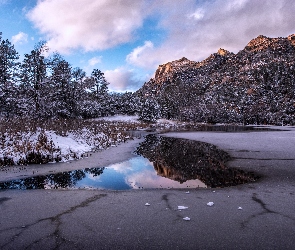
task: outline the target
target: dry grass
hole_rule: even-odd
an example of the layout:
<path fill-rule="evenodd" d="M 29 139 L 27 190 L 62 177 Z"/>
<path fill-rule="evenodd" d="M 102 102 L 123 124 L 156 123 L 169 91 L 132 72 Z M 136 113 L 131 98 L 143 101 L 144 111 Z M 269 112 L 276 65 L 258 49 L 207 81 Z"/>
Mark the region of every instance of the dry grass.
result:
<path fill-rule="evenodd" d="M 0 119 L 0 166 L 19 164 L 46 163 L 54 161 L 59 162 L 62 158 L 66 159 L 83 157 L 83 155 L 77 155 L 73 153 L 70 155 L 61 155 L 60 149 L 55 145 L 51 139 L 47 137 L 45 131 L 52 131 L 58 135 L 63 136 L 70 136 L 76 140 L 86 142 L 94 150 L 99 149 L 103 149 L 132 138 L 132 131 L 147 127 L 148 125 L 144 123 L 128 122 L 106 121 L 71 119 L 40 120 L 22 119 L 8 120 Z"/>

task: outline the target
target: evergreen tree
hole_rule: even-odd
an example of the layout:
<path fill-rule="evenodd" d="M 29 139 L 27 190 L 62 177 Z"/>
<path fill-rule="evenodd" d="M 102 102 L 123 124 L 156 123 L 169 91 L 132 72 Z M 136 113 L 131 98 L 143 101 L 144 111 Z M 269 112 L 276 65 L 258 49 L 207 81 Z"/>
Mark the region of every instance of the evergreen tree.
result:
<path fill-rule="evenodd" d="M 41 117 L 46 116 L 46 90 L 46 86 L 47 78 L 46 80 L 47 68 L 47 64 L 46 60 L 44 56 L 44 52 L 46 52 L 48 48 L 46 47 L 45 42 L 41 42 L 35 46 L 34 50 L 32 50 L 30 54 L 25 54 L 24 59 L 21 65 L 21 75 L 20 79 L 21 83 L 22 94 L 26 96 L 28 104 L 27 113 L 34 117 Z"/>
<path fill-rule="evenodd" d="M 111 112 L 109 100 L 108 95 L 108 87 L 109 83 L 107 81 L 104 76 L 104 73 L 97 69 L 94 69 L 91 74 L 91 80 L 92 84 L 91 88 L 94 99 L 94 101 L 98 102 L 100 107 L 100 116 L 108 116 Z"/>
<path fill-rule="evenodd" d="M 154 122 L 158 119 L 160 118 L 160 107 L 158 103 L 155 99 L 148 98 L 144 101 L 139 117 L 139 119 L 146 122 Z"/>
<path fill-rule="evenodd" d="M 109 83 L 107 81 L 104 76 L 104 73 L 97 69 L 94 69 L 91 74 L 91 76 L 93 80 L 93 83 L 95 88 L 94 92 L 95 91 L 96 96 L 104 96 L 106 95 L 108 91 L 108 87 Z"/>
<path fill-rule="evenodd" d="M 87 87 L 85 83 L 86 75 L 85 71 L 84 71 L 80 68 L 77 67 L 72 70 L 72 82 L 71 86 L 72 88 L 71 93 L 71 97 L 73 106 L 72 108 L 74 117 L 75 116 L 79 116 L 81 115 L 79 112 L 79 105 L 81 105 L 85 99 L 86 101 L 88 97 L 87 92 Z"/>
<path fill-rule="evenodd" d="M 54 92 L 52 93 L 51 100 L 53 109 L 53 113 L 59 116 L 64 117 L 72 117 L 75 109 L 75 101 L 73 95 L 74 88 L 72 84 L 72 69 L 70 64 L 66 61 L 60 57 L 56 57 L 52 67 L 52 73 L 50 77 L 50 83 Z"/>
<path fill-rule="evenodd" d="M 14 47 L 9 40 L 2 40 L 2 34 L 0 31 L 0 112 L 7 117 L 11 116 L 16 112 L 17 102 L 17 89 L 15 84 L 17 72 L 18 63 L 16 61 L 20 58 Z"/>

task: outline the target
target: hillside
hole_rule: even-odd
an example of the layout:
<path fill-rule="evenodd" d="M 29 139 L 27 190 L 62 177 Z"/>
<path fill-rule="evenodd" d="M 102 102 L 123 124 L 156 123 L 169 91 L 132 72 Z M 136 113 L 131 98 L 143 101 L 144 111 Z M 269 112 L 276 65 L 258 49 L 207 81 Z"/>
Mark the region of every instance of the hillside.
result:
<path fill-rule="evenodd" d="M 224 122 L 229 122 L 251 124 L 295 124 L 295 33 L 285 38 L 269 38 L 261 35 L 249 42 L 244 48 L 235 54 L 220 48 L 216 53 L 212 54 L 206 59 L 200 62 L 196 62 L 183 58 L 159 66 L 155 73 L 155 77 L 145 83 L 141 89 L 137 91 L 136 95 L 144 99 L 145 111 L 142 118 L 147 120 L 159 117 L 163 118 L 215 123 Z"/>

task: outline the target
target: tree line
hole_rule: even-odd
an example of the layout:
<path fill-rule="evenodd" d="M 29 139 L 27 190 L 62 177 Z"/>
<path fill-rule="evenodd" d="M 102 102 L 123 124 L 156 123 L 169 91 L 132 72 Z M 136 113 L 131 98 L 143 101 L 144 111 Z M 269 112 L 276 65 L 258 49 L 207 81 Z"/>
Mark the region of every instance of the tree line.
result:
<path fill-rule="evenodd" d="M 23 60 L 19 61 L 19 55 L 10 40 L 3 40 L 0 31 L 0 118 L 26 117 L 36 119 L 65 118 L 81 118 L 85 119 L 108 116 L 118 114 L 138 115 L 141 120 L 148 122 L 154 122 L 159 118 L 173 119 L 185 121 L 215 123 L 271 124 L 295 124 L 295 95 L 294 86 L 295 64 L 294 60 L 295 48 L 287 38 L 272 39 L 270 43 L 264 44 L 264 49 L 257 51 L 242 50 L 236 54 L 231 53 L 221 54 L 215 53 L 195 66 L 196 62 L 190 62 L 185 58 L 169 63 L 175 68 L 170 73 L 158 78 L 159 74 L 146 83 L 135 93 L 109 93 L 108 84 L 103 72 L 94 68 L 89 77 L 81 68 L 73 67 L 58 53 L 52 54 L 49 58 L 45 56 L 48 49 L 45 42 L 38 43 L 31 52 L 24 55 Z"/>
<path fill-rule="evenodd" d="M 45 56 L 48 51 L 45 41 L 38 43 L 31 52 L 25 55 L 22 61 L 19 60 L 19 54 L 12 43 L 7 39 L 2 39 L 2 34 L 0 31 L 0 117 L 5 118 L 25 117 L 37 119 L 60 118 L 92 118 L 118 114 L 138 114 L 140 109 L 140 99 L 135 97 L 130 92 L 122 93 L 110 93 L 108 87 L 109 84 L 101 70 L 97 69 L 93 69 L 92 74 L 88 77 L 84 71 L 78 67 L 72 67 L 60 54 L 55 53 L 49 57 Z"/>

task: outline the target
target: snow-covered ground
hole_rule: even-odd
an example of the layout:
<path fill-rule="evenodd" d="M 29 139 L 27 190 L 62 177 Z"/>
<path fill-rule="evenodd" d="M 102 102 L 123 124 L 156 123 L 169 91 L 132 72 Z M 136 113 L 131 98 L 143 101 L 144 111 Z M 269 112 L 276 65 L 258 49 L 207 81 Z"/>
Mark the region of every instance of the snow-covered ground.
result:
<path fill-rule="evenodd" d="M 83 157 L 85 153 L 104 148 L 104 145 L 111 145 L 117 143 L 103 133 L 97 134 L 91 137 L 91 133 L 88 132 L 88 136 L 82 135 L 86 133 L 84 130 L 80 133 L 70 133 L 66 136 L 62 136 L 53 131 L 39 131 L 19 134 L 20 136 L 13 138 L 7 134 L 3 147 L 0 150 L 0 159 L 8 159 L 12 160 L 14 164 L 26 164 L 30 153 L 36 153 L 30 157 L 40 158 L 45 157 L 43 163 L 47 163 L 47 158 L 49 162 L 66 161 Z M 93 138 L 91 142 L 88 139 Z M 34 161 L 33 159 L 28 161 Z"/>
<path fill-rule="evenodd" d="M 103 117 L 95 119 L 96 120 L 114 121 L 130 122 L 134 122 L 138 123 L 141 122 L 137 119 L 140 117 L 136 116 L 120 115 L 117 115 L 113 116 Z"/>
<path fill-rule="evenodd" d="M 63 162 L 75 159 L 83 158 L 87 153 L 117 145 L 117 144 L 133 138 L 128 131 L 141 130 L 147 128 L 151 128 L 160 131 L 182 130 L 194 128 L 198 124 L 192 124 L 183 122 L 160 119 L 152 124 L 143 123 L 138 120 L 138 116 L 116 115 L 117 116 L 106 117 L 90 120 L 63 120 L 49 121 L 48 124 L 39 123 L 35 124 L 34 121 L 13 121 L 12 124 L 0 122 L 0 166 L 13 165 L 23 165 L 36 163 Z"/>
<path fill-rule="evenodd" d="M 15 124 L 4 129 L 0 130 L 0 166 L 11 165 L 23 165 L 33 163 L 64 162 L 69 160 L 83 158 L 86 153 L 98 150 L 104 149 L 133 138 L 127 130 L 134 130 L 143 128 L 141 123 L 134 117 L 117 116 L 115 117 L 109 117 L 109 120 L 99 120 L 81 122 L 73 125 L 70 120 L 60 123 L 56 129 L 56 124 L 52 125 L 56 130 L 47 126 L 25 129 L 21 127 L 16 128 Z"/>

